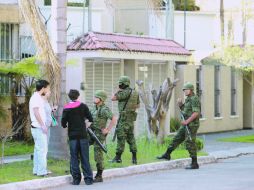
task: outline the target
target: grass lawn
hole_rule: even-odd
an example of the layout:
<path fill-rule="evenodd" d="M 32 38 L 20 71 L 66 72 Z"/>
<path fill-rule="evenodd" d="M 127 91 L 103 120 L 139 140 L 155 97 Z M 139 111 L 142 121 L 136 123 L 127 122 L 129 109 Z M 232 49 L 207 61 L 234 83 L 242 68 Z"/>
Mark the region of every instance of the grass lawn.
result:
<path fill-rule="evenodd" d="M 254 135 L 250 135 L 246 136 L 243 136 L 228 138 L 219 139 L 219 141 L 228 142 L 235 142 L 250 143 L 254 143 Z"/>
<path fill-rule="evenodd" d="M 19 141 L 8 141 L 7 143 L 6 141 L 4 155 L 6 156 L 21 155 L 25 154 L 29 154 L 33 152 L 33 144 L 31 144 Z M 2 149 L 0 149 L 0 156 L 2 153 Z M 0 147 L 2 147 L 1 141 L 0 143 Z"/>
<path fill-rule="evenodd" d="M 33 164 L 31 160 L 4 165 L 4 167 L 0 168 L 0 184 L 33 179 L 37 179 L 38 177 L 32 175 L 32 168 Z M 156 162 L 160 161 L 156 159 L 156 156 L 161 155 L 166 149 L 167 145 L 157 145 L 156 141 L 148 142 L 144 139 L 140 138 L 137 142 L 138 150 L 138 164 Z M 113 164 L 107 161 L 110 160 L 115 156 L 115 151 L 116 143 L 112 144 L 113 143 L 108 143 L 108 154 L 104 156 L 105 162 L 105 169 L 124 167 L 132 165 L 131 162 L 131 153 L 129 152 L 129 148 L 126 143 L 126 148 L 124 153 L 122 157 L 123 163 L 119 164 Z M 69 174 L 69 161 L 63 160 L 58 160 L 48 159 L 48 168 L 53 172 L 53 176 L 56 176 Z M 189 156 L 187 151 L 181 147 L 172 153 L 172 159 L 185 158 Z M 93 157 L 93 148 L 91 145 L 90 152 L 90 159 L 93 170 L 96 170 L 95 163 Z M 208 155 L 202 151 L 198 153 L 199 156 L 204 155 Z"/>

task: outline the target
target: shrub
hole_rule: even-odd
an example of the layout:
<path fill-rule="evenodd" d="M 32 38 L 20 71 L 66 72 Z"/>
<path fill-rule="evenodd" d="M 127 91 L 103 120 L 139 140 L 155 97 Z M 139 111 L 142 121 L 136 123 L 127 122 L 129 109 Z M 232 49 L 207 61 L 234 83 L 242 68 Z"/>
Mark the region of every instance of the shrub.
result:
<path fill-rule="evenodd" d="M 197 151 L 198 151 L 202 150 L 204 146 L 203 141 L 202 139 L 198 138 L 196 138 L 196 143 Z M 168 136 L 164 141 L 166 145 L 169 145 L 171 142 L 172 144 L 173 136 Z M 179 145 L 180 150 L 181 149 L 185 149 L 186 147 L 185 143 L 183 143 Z"/>
<path fill-rule="evenodd" d="M 180 120 L 177 118 L 171 118 L 170 121 L 170 130 L 171 132 L 175 132 L 180 128 L 181 124 L 181 120 Z"/>

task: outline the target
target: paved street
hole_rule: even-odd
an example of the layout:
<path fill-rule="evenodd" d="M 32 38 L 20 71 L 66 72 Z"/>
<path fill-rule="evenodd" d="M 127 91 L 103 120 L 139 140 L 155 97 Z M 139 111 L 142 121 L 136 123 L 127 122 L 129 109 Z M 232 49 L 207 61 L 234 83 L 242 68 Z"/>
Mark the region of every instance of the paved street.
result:
<path fill-rule="evenodd" d="M 187 171 L 184 169 L 178 169 L 167 171 L 156 172 L 147 174 L 131 176 L 127 177 L 107 180 L 104 183 L 96 184 L 92 186 L 86 186 L 83 182 L 80 186 L 76 186 L 68 185 L 59 187 L 53 189 L 58 190 L 69 190 L 67 189 L 77 190 L 81 189 L 96 190 L 151 190 L 157 189 L 164 190 L 205 190 L 254 190 L 254 155 L 250 155 L 224 160 L 220 160 L 220 162 L 213 164 L 203 165 L 199 170 L 195 170 Z"/>
<path fill-rule="evenodd" d="M 199 137 L 200 138 L 204 140 L 204 151 L 210 153 L 218 151 L 222 151 L 224 150 L 226 151 L 231 150 L 237 148 L 245 148 L 249 146 L 253 146 L 253 143 L 248 143 L 230 142 L 224 142 L 218 141 L 218 139 L 225 138 L 236 137 L 240 136 L 253 135 L 254 133 L 254 129 L 249 129 L 247 130 L 241 130 L 225 132 L 208 134 L 198 135 Z"/>

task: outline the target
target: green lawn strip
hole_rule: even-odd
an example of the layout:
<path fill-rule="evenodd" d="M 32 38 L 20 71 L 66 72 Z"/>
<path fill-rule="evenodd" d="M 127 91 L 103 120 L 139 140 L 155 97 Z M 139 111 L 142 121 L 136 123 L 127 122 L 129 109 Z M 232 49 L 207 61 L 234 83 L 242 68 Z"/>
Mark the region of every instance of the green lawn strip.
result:
<path fill-rule="evenodd" d="M 254 143 L 254 135 L 250 135 L 246 136 L 242 136 L 227 138 L 218 139 L 218 141 L 227 142 L 235 142 L 250 143 Z"/>
<path fill-rule="evenodd" d="M 25 143 L 26 142 L 14 141 L 8 141 L 7 143 L 6 141 L 4 154 L 5 156 L 9 156 L 20 155 L 29 154 L 33 152 L 33 146 L 34 148 L 33 144 Z M 2 149 L 0 149 L 0 154 L 2 154 Z M 2 145 L 0 142 L 0 147 L 2 147 Z"/>
<path fill-rule="evenodd" d="M 32 171 L 33 164 L 31 160 L 27 161 L 19 162 L 7 164 L 0 168 L 0 184 L 34 179 L 38 179 L 40 177 L 33 176 Z M 138 159 L 138 164 L 142 164 L 156 162 L 161 161 L 156 159 L 156 156 L 160 155 L 164 153 L 168 145 L 158 145 L 155 140 L 148 142 L 142 138 L 137 141 L 138 151 L 137 155 Z M 114 168 L 119 168 L 129 166 L 131 166 L 131 154 L 129 151 L 129 147 L 126 143 L 126 149 L 122 157 L 123 163 L 119 164 L 113 164 L 109 162 L 115 155 L 115 151 L 116 143 L 109 143 L 107 147 L 108 147 L 108 154 L 104 156 L 105 169 Z M 58 160 L 48 159 L 48 169 L 52 171 L 54 176 L 59 176 L 69 174 L 69 160 Z M 181 145 L 180 149 L 175 150 L 172 154 L 172 159 L 176 159 L 189 157 L 188 153 Z M 93 146 L 90 146 L 90 160 L 93 170 L 96 171 L 96 165 L 94 161 L 93 154 Z M 198 154 L 199 156 L 208 155 L 203 152 L 199 152 Z"/>

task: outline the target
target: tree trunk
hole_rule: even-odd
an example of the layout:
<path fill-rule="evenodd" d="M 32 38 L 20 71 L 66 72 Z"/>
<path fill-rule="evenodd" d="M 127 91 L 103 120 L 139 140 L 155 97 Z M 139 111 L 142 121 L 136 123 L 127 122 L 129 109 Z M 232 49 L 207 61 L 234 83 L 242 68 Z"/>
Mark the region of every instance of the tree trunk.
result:
<path fill-rule="evenodd" d="M 224 0 L 220 0 L 220 19 L 221 33 L 221 43 L 224 44 L 225 35 L 224 30 Z"/>
<path fill-rule="evenodd" d="M 150 133 L 153 132 L 157 137 L 158 143 L 163 143 L 165 138 L 167 134 L 166 131 L 166 127 L 169 122 L 167 118 L 169 107 L 170 100 L 172 95 L 173 89 L 176 85 L 177 79 L 172 83 L 168 77 L 163 83 L 158 92 L 155 90 L 151 90 L 150 88 L 151 96 L 147 95 L 145 90 L 143 81 L 138 81 L 136 82 L 139 88 L 139 94 L 142 101 L 144 103 L 147 114 L 148 122 L 147 124 L 149 132 L 148 135 L 151 136 Z M 148 97 L 152 97 L 153 103 L 151 104 Z M 159 126 L 157 125 L 159 122 Z"/>
<path fill-rule="evenodd" d="M 246 45 L 247 37 L 247 25 L 246 21 L 247 23 L 246 13 L 247 15 L 246 10 L 246 4 L 245 0 L 243 0 L 242 3 L 242 29 L 243 27 L 242 36 L 242 45 L 244 46 Z"/>
<path fill-rule="evenodd" d="M 167 112 L 161 111 L 159 121 L 159 132 L 157 137 L 157 141 L 159 144 L 163 144 L 164 143 L 164 139 L 166 136 L 166 118 Z"/>
<path fill-rule="evenodd" d="M 58 124 L 59 126 L 51 128 L 50 136 L 49 149 L 49 156 L 56 158 L 68 158 L 67 132 L 67 130 L 64 130 L 61 126 L 61 116 L 64 104 L 66 103 L 64 98 L 66 93 L 66 69 L 65 65 L 66 59 L 66 30 L 67 24 L 66 26 L 67 20 L 67 0 L 63 0 L 59 1 L 55 0 L 52 3 L 52 40 L 52 44 L 54 51 L 56 55 L 59 60 L 61 67 L 61 93 L 57 116 Z"/>

